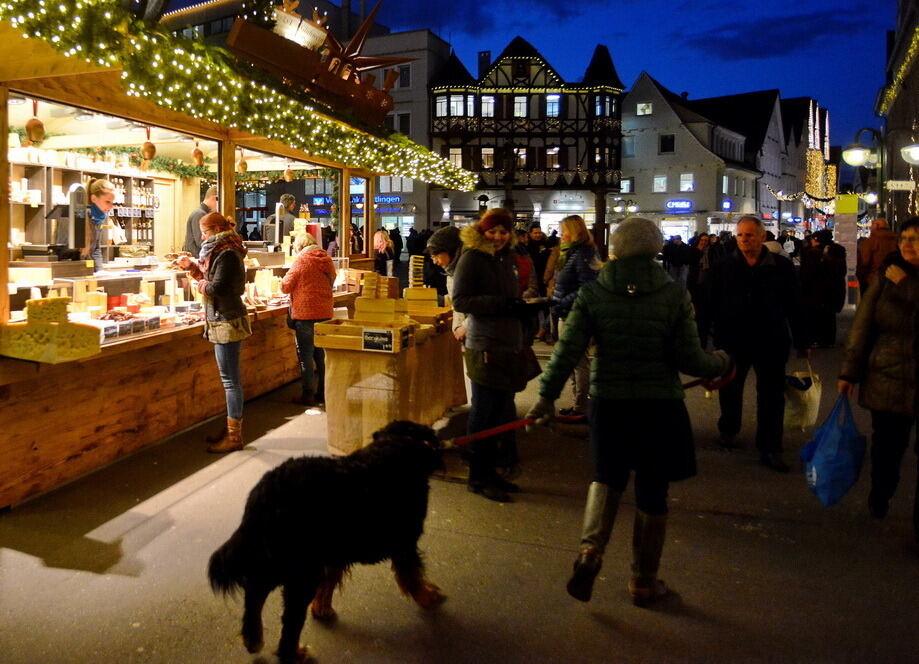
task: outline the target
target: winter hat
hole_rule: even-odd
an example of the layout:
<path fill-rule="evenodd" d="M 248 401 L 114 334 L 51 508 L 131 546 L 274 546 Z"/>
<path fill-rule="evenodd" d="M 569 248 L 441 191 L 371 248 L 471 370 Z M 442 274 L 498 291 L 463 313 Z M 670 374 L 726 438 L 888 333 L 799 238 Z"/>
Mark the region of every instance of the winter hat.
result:
<path fill-rule="evenodd" d="M 514 228 L 514 222 L 512 214 L 505 208 L 493 208 L 486 211 L 478 223 L 479 229 L 483 232 L 487 231 L 497 226 L 501 225 L 509 232 L 513 232 Z"/>
<path fill-rule="evenodd" d="M 460 237 L 460 229 L 454 226 L 451 226 L 440 229 L 430 236 L 427 242 L 426 251 L 429 254 L 446 253 L 452 257 L 455 256 L 462 243 Z"/>
<path fill-rule="evenodd" d="M 611 237 L 614 255 L 619 259 L 635 257 L 651 257 L 657 255 L 661 250 L 663 241 L 661 232 L 651 220 L 639 217 L 631 217 L 619 223 Z"/>

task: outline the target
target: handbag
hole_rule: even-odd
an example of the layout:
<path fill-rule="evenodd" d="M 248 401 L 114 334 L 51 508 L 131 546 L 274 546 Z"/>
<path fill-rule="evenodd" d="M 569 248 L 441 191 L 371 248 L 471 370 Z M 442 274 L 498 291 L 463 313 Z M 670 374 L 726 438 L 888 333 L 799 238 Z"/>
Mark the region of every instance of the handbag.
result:
<path fill-rule="evenodd" d="M 849 401 L 847 395 L 841 395 L 823 424 L 816 431 L 813 440 L 803 447 L 800 454 L 805 464 L 805 475 L 808 485 L 824 506 L 828 507 L 838 502 L 858 480 L 867 447 L 865 436 L 860 434 L 855 425 Z"/>
<path fill-rule="evenodd" d="M 784 397 L 785 401 L 784 420 L 784 427 L 789 430 L 803 430 L 816 424 L 819 412 L 819 407 L 822 391 L 822 384 L 818 375 L 814 373 L 811 364 L 807 361 L 807 371 L 797 371 L 785 376 Z"/>
<path fill-rule="evenodd" d="M 527 375 L 527 364 L 522 351 L 483 351 L 465 348 L 464 353 L 466 371 L 471 381 L 490 388 L 507 391 L 519 392 L 524 390 L 529 379 Z"/>
<path fill-rule="evenodd" d="M 204 338 L 214 343 L 230 343 L 243 340 L 249 337 L 252 333 L 248 315 L 245 315 L 232 320 L 205 321 Z"/>

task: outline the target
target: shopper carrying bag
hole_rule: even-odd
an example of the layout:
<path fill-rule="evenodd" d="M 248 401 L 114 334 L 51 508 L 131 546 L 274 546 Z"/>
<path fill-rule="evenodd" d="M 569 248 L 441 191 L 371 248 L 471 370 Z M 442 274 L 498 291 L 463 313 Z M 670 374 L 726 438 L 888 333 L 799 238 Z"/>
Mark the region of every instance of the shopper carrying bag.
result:
<path fill-rule="evenodd" d="M 809 427 L 815 426 L 817 422 L 822 391 L 822 386 L 820 378 L 814 371 L 809 361 L 806 362 L 806 371 L 795 371 L 785 377 L 784 400 L 785 398 L 784 427 L 788 430 L 804 430 Z"/>
<path fill-rule="evenodd" d="M 866 451 L 866 439 L 856 427 L 847 395 L 840 395 L 826 420 L 816 432 L 813 440 L 802 449 L 801 457 L 805 464 L 805 474 L 808 485 L 825 507 L 829 507 L 837 503 L 858 480 Z"/>

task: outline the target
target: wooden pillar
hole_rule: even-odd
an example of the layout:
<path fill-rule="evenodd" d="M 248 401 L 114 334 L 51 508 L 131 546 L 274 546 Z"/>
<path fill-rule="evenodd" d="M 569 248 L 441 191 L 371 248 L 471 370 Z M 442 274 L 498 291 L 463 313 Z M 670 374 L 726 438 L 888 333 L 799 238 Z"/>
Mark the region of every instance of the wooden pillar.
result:
<path fill-rule="evenodd" d="M 0 325 L 6 324 L 9 320 L 10 307 L 7 286 L 9 279 L 8 269 L 9 253 L 7 246 L 10 236 L 10 216 L 9 185 L 8 136 L 9 132 L 8 103 L 9 90 L 5 85 L 0 85 L 0 286 L 4 289 L 0 297 Z"/>
<path fill-rule="evenodd" d="M 236 168 L 236 143 L 229 139 L 224 139 L 221 143 L 221 149 L 219 150 L 220 160 L 218 173 L 219 209 L 224 216 L 235 222 L 236 218 L 236 182 L 235 178 Z"/>
<path fill-rule="evenodd" d="M 341 248 L 341 256 L 347 257 L 351 257 L 351 217 L 350 194 L 350 181 L 351 173 L 350 169 L 345 167 L 341 169 L 340 173 L 339 200 L 334 202 L 339 208 L 339 245 Z"/>

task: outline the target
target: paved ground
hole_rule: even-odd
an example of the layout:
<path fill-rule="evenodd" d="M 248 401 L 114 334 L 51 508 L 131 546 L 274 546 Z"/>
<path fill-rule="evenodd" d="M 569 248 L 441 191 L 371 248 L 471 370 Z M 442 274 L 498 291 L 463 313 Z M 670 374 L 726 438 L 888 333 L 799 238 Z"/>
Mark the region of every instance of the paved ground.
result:
<path fill-rule="evenodd" d="M 537 662 L 919 662 L 915 627 L 919 602 L 919 554 L 910 545 L 915 456 L 908 454 L 904 483 L 885 522 L 877 524 L 866 517 L 866 476 L 841 504 L 824 510 L 807 490 L 800 471 L 783 476 L 761 468 L 751 448 L 725 453 L 714 447 L 717 402 L 696 389 L 687 398 L 696 431 L 700 474 L 672 488 L 672 515 L 661 573 L 678 593 L 654 611 L 632 607 L 626 591 L 633 503 L 626 499 L 592 602 L 586 606 L 569 598 L 563 589 L 576 551 L 582 505 L 589 477 L 583 429 L 520 436 L 524 471 L 519 481 L 525 491 L 514 504 L 500 505 L 471 494 L 459 483 L 435 481 L 423 544 L 431 577 L 450 597 L 436 613 L 426 614 L 399 595 L 387 565 L 358 569 L 336 602 L 341 619 L 332 627 L 308 621 L 304 637 L 319 662 L 404 663 Z M 247 404 L 248 435 L 256 441 L 244 451 L 218 458 L 205 454 L 200 430 L 180 435 L 0 516 L 0 660 L 5 664 L 275 662 L 271 656 L 249 657 L 237 639 L 241 606 L 212 596 L 205 579 L 206 558 L 236 527 L 247 492 L 265 471 L 292 455 L 324 453 L 325 418 L 290 406 L 291 386 Z M 827 381 L 822 412 L 830 409 L 839 350 L 819 352 L 814 365 Z M 265 610 L 267 643 L 278 636 L 280 603 L 275 594 Z M 786 438 L 790 461 L 808 436 L 794 433 Z M 534 385 L 517 400 L 521 413 L 535 400 Z M 744 435 L 752 432 L 753 412 L 746 412 Z M 861 428 L 867 430 L 867 417 L 858 411 Z"/>

